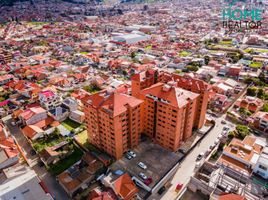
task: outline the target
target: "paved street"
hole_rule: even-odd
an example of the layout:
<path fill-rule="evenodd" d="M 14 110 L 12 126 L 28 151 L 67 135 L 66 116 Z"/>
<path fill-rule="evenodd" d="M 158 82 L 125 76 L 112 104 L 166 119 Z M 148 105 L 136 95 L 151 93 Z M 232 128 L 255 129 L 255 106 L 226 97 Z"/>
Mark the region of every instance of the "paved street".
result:
<path fill-rule="evenodd" d="M 49 174 L 46 170 L 45 167 L 40 167 L 38 166 L 38 162 L 40 161 L 39 157 L 36 155 L 31 155 L 30 151 L 33 150 L 32 148 L 17 126 L 13 126 L 12 127 L 11 122 L 13 120 L 8 117 L 4 119 L 3 120 L 8 127 L 11 133 L 16 139 L 18 143 L 21 147 L 28 161 L 28 165 L 34 170 L 39 177 L 45 184 L 52 196 L 57 200 L 68 200 L 70 199 L 62 188 L 57 182 L 54 177 Z"/>
<path fill-rule="evenodd" d="M 217 137 L 222 131 L 222 130 L 225 125 L 221 124 L 222 119 L 224 119 L 225 115 L 219 118 L 215 118 L 216 124 L 214 128 L 202 141 L 186 158 L 182 163 L 172 180 L 171 183 L 172 185 L 161 197 L 157 194 L 151 196 L 150 199 L 152 200 L 161 199 L 165 200 L 168 199 L 173 200 L 177 198 L 179 193 L 175 192 L 176 185 L 179 183 L 183 183 L 184 185 L 185 186 L 194 172 L 196 159 L 199 153 L 204 152 L 208 149 L 210 145 L 212 145 L 215 141 Z"/>

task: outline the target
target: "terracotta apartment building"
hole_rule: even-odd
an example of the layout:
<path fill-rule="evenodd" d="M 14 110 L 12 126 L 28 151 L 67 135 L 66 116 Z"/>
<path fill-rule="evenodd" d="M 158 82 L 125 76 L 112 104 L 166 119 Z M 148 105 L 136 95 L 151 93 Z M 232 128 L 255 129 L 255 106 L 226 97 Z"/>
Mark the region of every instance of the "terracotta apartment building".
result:
<path fill-rule="evenodd" d="M 143 101 L 131 96 L 123 94 L 117 93 L 110 93 L 106 91 L 102 91 L 92 95 L 88 95 L 83 99 L 85 116 L 85 121 L 87 125 L 88 136 L 89 142 L 97 147 L 102 150 L 113 156 L 117 159 L 121 158 L 123 154 L 129 149 L 133 148 L 138 145 L 139 139 L 141 132 L 141 105 Z"/>
<path fill-rule="evenodd" d="M 177 74 L 173 74 L 161 71 L 159 72 L 155 70 L 147 70 L 147 71 L 137 74 L 133 75 L 132 78 L 132 95 L 138 98 L 140 97 L 140 91 L 151 86 L 152 85 L 159 82 L 166 83 L 170 82 L 171 81 L 176 82 L 176 86 L 201 95 L 198 96 L 195 114 L 194 127 L 196 128 L 200 128 L 204 125 L 205 121 L 205 116 L 207 108 L 207 106 L 209 98 L 209 92 L 211 89 L 211 85 L 208 84 L 202 80 L 194 78 L 191 77 L 186 75 L 182 76 Z"/>
<path fill-rule="evenodd" d="M 143 124 L 142 123 L 143 130 L 142 132 L 155 140 L 159 144 L 165 148 L 175 151 L 179 148 L 182 141 L 184 141 L 192 135 L 192 131 L 194 123 L 196 106 L 199 94 L 194 93 L 177 87 L 175 82 L 169 82 L 168 84 L 162 83 L 157 83 L 148 88 L 141 91 L 140 98 L 145 101 L 142 105 L 142 113 L 141 117 Z"/>

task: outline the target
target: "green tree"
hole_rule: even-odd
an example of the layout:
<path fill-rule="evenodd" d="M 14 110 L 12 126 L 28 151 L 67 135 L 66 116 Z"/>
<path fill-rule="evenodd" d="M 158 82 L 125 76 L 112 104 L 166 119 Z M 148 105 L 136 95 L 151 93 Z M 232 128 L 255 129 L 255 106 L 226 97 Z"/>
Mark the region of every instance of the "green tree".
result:
<path fill-rule="evenodd" d="M 249 128 L 247 126 L 243 125 L 238 125 L 236 126 L 237 136 L 239 139 L 243 139 L 247 136 L 248 136 L 250 132 L 249 133 Z"/>
<path fill-rule="evenodd" d="M 265 112 L 268 112 L 268 103 L 265 103 L 262 108 L 261 110 Z"/>
<path fill-rule="evenodd" d="M 257 93 L 257 97 L 263 99 L 265 96 L 265 91 L 261 88 L 260 88 Z"/>
<path fill-rule="evenodd" d="M 256 96 L 257 92 L 257 88 L 255 87 L 249 87 L 247 90 L 247 95 L 252 96 Z"/>
<path fill-rule="evenodd" d="M 210 60 L 210 57 L 209 56 L 205 56 L 204 59 L 205 65 L 209 65 L 208 64 Z"/>
<path fill-rule="evenodd" d="M 197 66 L 189 65 L 185 67 L 190 71 L 197 71 L 199 68 Z"/>
<path fill-rule="evenodd" d="M 136 52 L 131 52 L 131 57 L 132 59 L 136 57 Z"/>

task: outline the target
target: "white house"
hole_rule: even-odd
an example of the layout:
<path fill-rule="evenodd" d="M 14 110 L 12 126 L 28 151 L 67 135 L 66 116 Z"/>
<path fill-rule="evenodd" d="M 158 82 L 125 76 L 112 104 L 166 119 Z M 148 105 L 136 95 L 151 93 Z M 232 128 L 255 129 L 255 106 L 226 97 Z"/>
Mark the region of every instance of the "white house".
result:
<path fill-rule="evenodd" d="M 79 122 L 77 123 L 82 123 L 83 122 L 85 118 L 85 114 L 82 112 L 78 110 L 74 110 L 76 111 L 71 111 L 69 118 L 73 120 L 74 121 Z"/>
<path fill-rule="evenodd" d="M 49 111 L 49 115 L 54 119 L 57 121 L 63 122 L 61 121 L 63 121 L 68 117 L 69 113 L 68 109 L 64 108 L 60 106 L 55 108 L 54 108 L 50 110 Z"/>
<path fill-rule="evenodd" d="M 265 179 L 268 179 L 268 147 L 265 147 L 262 152 L 255 166 L 254 167 L 253 172 L 259 175 Z"/>
<path fill-rule="evenodd" d="M 61 97 L 57 95 L 57 94 L 50 90 L 45 90 L 47 91 L 43 91 L 39 93 L 39 100 L 41 105 L 47 109 L 51 109 L 61 105 Z"/>
<path fill-rule="evenodd" d="M 71 110 L 69 111 L 73 111 L 77 110 L 78 107 L 78 103 L 75 99 L 70 97 L 71 98 L 68 98 L 64 99 L 63 104 L 64 105 L 68 108 Z"/>

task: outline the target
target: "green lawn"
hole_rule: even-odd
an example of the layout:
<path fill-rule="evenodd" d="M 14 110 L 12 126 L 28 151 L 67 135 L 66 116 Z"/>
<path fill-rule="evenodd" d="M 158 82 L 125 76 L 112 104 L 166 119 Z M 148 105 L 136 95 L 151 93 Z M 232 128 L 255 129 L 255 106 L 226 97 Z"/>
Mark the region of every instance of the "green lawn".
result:
<path fill-rule="evenodd" d="M 55 145 L 63 141 L 64 141 L 64 137 L 60 136 L 53 136 L 48 135 L 47 137 L 39 139 L 33 142 L 33 148 L 38 152 L 39 152 L 46 148 L 46 147 L 50 147 Z"/>
<path fill-rule="evenodd" d="M 261 68 L 262 67 L 262 63 L 260 62 L 251 62 L 251 64 L 249 66 L 252 68 Z"/>
<path fill-rule="evenodd" d="M 61 123 L 67 130 L 72 131 L 72 130 L 77 128 L 81 125 L 80 124 L 68 118 L 66 120 Z"/>
<path fill-rule="evenodd" d="M 248 48 L 244 51 L 248 53 L 253 52 L 266 53 L 268 53 L 268 49 L 252 48 Z"/>
<path fill-rule="evenodd" d="M 56 163 L 55 165 L 51 165 L 48 167 L 48 171 L 52 174 L 54 175 L 58 175 L 70 167 L 81 159 L 84 153 L 83 152 L 83 151 L 74 145 L 74 152 L 72 154 Z"/>
<path fill-rule="evenodd" d="M 42 25 L 48 24 L 48 22 L 39 22 L 35 21 L 37 22 L 33 21 L 32 22 L 28 22 L 27 24 L 32 25 L 37 25 L 35 26 Z"/>
<path fill-rule="evenodd" d="M 83 89 L 90 93 L 94 94 L 95 93 L 96 93 L 102 89 L 100 88 L 96 85 L 92 84 L 94 85 L 88 85 L 83 87 Z"/>
<path fill-rule="evenodd" d="M 224 45 L 231 46 L 232 44 L 232 40 L 223 40 L 219 42 L 220 45 Z"/>
<path fill-rule="evenodd" d="M 80 52 L 80 54 L 87 55 L 89 53 L 87 52 Z"/>
<path fill-rule="evenodd" d="M 185 51 L 181 51 L 179 54 L 180 57 L 186 57 L 190 55 L 192 53 Z"/>
<path fill-rule="evenodd" d="M 80 144 L 84 146 L 88 141 L 87 142 L 87 138 L 88 140 L 87 131 L 85 130 L 75 136 L 75 138 Z"/>

